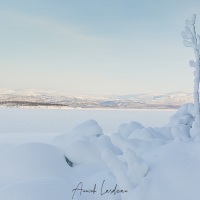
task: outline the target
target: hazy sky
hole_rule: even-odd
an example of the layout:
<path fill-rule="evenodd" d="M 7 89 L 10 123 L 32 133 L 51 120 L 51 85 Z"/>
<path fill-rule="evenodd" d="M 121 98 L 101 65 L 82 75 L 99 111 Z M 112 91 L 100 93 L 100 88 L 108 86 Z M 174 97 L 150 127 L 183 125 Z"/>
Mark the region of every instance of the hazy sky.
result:
<path fill-rule="evenodd" d="M 188 66 L 188 61 L 194 57 L 191 48 L 184 47 L 180 33 L 184 28 L 184 23 L 186 18 L 190 18 L 193 13 L 197 14 L 198 22 L 200 22 L 200 0 L 194 0 L 83 0 L 0 0 L 0 52 L 1 56 L 0 63 L 1 74 L 0 79 L 0 88 L 19 89 L 26 88 L 37 89 L 60 90 L 72 93 L 91 94 L 120 94 L 143 93 L 161 93 L 177 91 L 193 91 L 193 69 Z M 198 30 L 200 30 L 200 23 L 198 23 Z"/>

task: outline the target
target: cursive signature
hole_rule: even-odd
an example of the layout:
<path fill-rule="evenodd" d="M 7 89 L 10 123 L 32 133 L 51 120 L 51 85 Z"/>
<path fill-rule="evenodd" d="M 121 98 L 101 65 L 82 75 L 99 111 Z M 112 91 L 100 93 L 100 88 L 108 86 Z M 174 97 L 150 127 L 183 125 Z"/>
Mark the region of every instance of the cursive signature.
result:
<path fill-rule="evenodd" d="M 72 195 L 72 199 L 73 199 L 76 193 L 80 195 L 81 197 L 82 193 L 91 193 L 93 196 L 96 192 L 97 194 L 98 192 L 101 196 L 108 194 L 112 194 L 115 195 L 121 193 L 127 193 L 128 191 L 129 190 L 119 189 L 117 184 L 112 188 L 105 188 L 104 184 L 105 182 L 105 181 L 104 179 L 101 185 L 100 190 L 99 192 L 97 190 L 97 184 L 93 184 L 95 185 L 90 189 L 86 189 L 83 187 L 83 183 L 81 182 L 79 182 L 77 186 L 75 187 L 77 188 L 72 189 L 73 194 Z"/>
<path fill-rule="evenodd" d="M 101 195 L 110 194 L 114 194 L 115 195 L 119 193 L 127 193 L 128 191 L 127 190 L 119 189 L 117 187 L 117 183 L 113 189 L 105 189 L 104 191 L 104 184 L 105 180 L 103 180 L 101 188 Z"/>
<path fill-rule="evenodd" d="M 81 192 L 86 193 L 92 193 L 93 194 L 97 192 L 96 189 L 96 183 L 93 188 L 94 189 L 83 189 L 83 184 L 84 183 L 80 182 L 75 189 L 72 190 L 73 193 L 72 198 L 72 200 L 74 196 L 77 191 L 80 191 L 80 195 L 83 193 Z"/>

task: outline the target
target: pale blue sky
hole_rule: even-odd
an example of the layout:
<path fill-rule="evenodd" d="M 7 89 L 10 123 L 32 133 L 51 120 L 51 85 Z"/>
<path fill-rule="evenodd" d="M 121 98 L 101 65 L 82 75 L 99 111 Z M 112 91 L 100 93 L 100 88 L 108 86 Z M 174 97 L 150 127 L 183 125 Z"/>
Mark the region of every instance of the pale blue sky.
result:
<path fill-rule="evenodd" d="M 26 88 L 37 89 L 60 90 L 71 93 L 92 94 L 120 94 L 143 93 L 161 93 L 177 91 L 183 91 L 192 92 L 193 88 L 193 69 L 188 66 L 188 61 L 193 58 L 193 54 L 192 49 L 184 47 L 180 33 L 184 28 L 184 22 L 186 18 L 190 18 L 193 13 L 197 14 L 198 22 L 200 18 L 200 0 L 170 0 L 166 1 L 158 0 L 141 1 L 131 0 L 31 0 L 0 0 L 0 36 L 1 40 L 0 47 L 0 52 L 1 56 L 0 63 L 1 72 L 0 85 L 1 88 L 17 89 Z M 197 23 L 198 29 L 200 31 L 200 23 Z"/>

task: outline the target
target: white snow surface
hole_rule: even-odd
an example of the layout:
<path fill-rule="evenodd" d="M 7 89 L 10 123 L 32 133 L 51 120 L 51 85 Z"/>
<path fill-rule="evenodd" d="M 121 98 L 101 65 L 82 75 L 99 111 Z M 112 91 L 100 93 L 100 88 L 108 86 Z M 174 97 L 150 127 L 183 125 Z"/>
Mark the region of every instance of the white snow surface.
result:
<path fill-rule="evenodd" d="M 66 121 L 58 122 L 57 127 L 49 111 L 40 115 L 41 110 L 32 110 L 34 117 L 37 121 L 36 125 L 29 123 L 30 110 L 16 109 L 6 110 L 4 107 L 0 119 L 8 124 L 0 123 L 1 130 L 0 153 L 0 199 L 5 200 L 68 200 L 72 199 L 83 200 L 158 200 L 199 200 L 200 166 L 200 146 L 199 141 L 194 139 L 191 135 L 191 129 L 194 118 L 194 108 L 193 104 L 185 104 L 167 120 L 165 126 L 160 122 L 160 126 L 147 126 L 140 121 L 140 122 L 126 118 L 119 112 L 112 112 L 113 118 L 108 118 L 109 114 L 105 115 L 104 122 L 111 123 L 118 127 L 109 132 L 104 123 L 92 118 L 84 120 L 80 120 L 74 128 L 66 128 L 61 124 Z M 150 122 L 156 121 L 158 123 L 160 119 L 155 117 L 155 113 L 151 112 L 152 116 Z M 26 134 L 33 140 L 22 139 L 25 135 L 26 130 L 30 130 Z M 53 113 L 60 119 L 65 115 L 58 114 L 54 109 Z M 47 117 L 45 125 L 43 124 L 45 115 Z M 19 116 L 18 110 L 23 115 L 25 112 L 25 116 Z M 150 113 L 146 112 L 146 117 L 150 117 Z M 44 140 L 44 135 L 51 138 Z M 33 133 L 37 135 L 37 139 L 33 137 Z M 104 119 L 102 114 L 99 119 Z M 52 128 L 53 132 L 47 132 Z M 20 120 L 27 118 L 24 122 Z M 10 136 L 15 136 L 13 140 Z M 20 135 L 17 139 L 16 134 Z M 17 124 L 19 121 L 22 125 Z"/>

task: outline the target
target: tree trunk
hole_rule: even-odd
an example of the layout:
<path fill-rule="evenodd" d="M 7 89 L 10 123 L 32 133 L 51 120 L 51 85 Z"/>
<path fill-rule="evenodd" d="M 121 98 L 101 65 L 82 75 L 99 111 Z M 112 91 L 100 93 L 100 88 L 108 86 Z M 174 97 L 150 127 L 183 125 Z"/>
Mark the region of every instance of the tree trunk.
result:
<path fill-rule="evenodd" d="M 200 112 L 199 106 L 200 108 L 199 103 L 199 84 L 200 80 L 199 75 L 200 72 L 199 67 L 200 62 L 199 61 L 199 57 L 196 61 L 195 77 L 194 82 L 194 99 L 195 113 L 195 117 L 198 119 L 196 120 L 200 122 L 200 118 L 199 114 L 200 116 L 199 110 Z"/>

